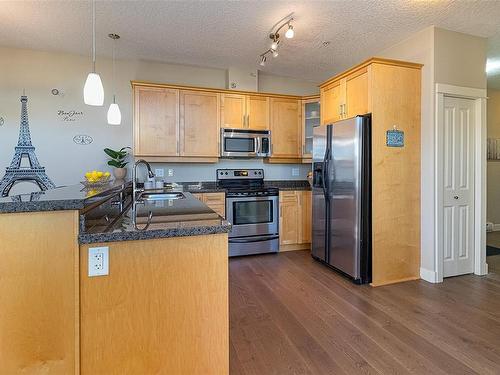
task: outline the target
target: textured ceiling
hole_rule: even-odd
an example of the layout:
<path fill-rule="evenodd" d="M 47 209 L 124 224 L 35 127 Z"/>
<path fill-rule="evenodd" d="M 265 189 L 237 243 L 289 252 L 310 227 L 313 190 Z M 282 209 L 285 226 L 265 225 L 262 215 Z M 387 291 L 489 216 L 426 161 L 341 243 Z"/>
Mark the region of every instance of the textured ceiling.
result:
<path fill-rule="evenodd" d="M 500 31 L 500 2 L 479 0 L 444 1 L 405 0 L 345 1 L 97 1 L 97 43 L 98 55 L 110 55 L 111 42 L 106 35 L 111 32 L 120 34 L 118 58 L 151 60 L 214 67 L 257 67 L 258 55 L 268 47 L 268 34 L 272 25 L 291 12 L 295 12 L 296 38 L 283 42 L 278 59 L 269 58 L 266 67 L 260 69 L 268 73 L 320 81 L 430 25 L 489 38 Z M 0 1 L 0 45 L 86 54 L 90 54 L 91 40 L 91 3 L 87 1 Z M 489 49 L 500 56 L 500 37 L 497 48 Z M 323 41 L 331 41 L 328 47 L 321 46 Z"/>

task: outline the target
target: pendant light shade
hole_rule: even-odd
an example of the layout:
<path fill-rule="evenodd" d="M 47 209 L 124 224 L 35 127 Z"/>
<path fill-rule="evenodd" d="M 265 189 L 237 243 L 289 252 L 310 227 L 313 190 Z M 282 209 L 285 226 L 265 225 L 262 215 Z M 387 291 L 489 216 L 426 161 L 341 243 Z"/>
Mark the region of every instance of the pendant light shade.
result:
<path fill-rule="evenodd" d="M 97 106 L 102 106 L 104 102 L 104 91 L 101 79 L 99 75 L 95 71 L 96 50 L 95 35 L 95 0 L 93 0 L 92 3 L 92 71 L 88 75 L 84 87 L 84 103 L 88 105 Z"/>
<path fill-rule="evenodd" d="M 121 112 L 119 106 L 113 100 L 113 103 L 111 103 L 107 113 L 107 118 L 108 124 L 113 125 L 120 125 L 121 123 Z"/>
<path fill-rule="evenodd" d="M 102 106 L 104 102 L 104 91 L 101 79 L 98 73 L 92 72 L 88 74 L 84 87 L 84 103 L 88 105 L 97 106 Z"/>

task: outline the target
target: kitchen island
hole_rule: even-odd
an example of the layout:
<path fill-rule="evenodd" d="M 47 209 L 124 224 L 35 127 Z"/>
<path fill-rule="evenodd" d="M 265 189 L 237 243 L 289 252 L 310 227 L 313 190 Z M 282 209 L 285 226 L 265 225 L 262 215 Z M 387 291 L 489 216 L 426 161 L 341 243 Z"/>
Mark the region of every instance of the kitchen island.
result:
<path fill-rule="evenodd" d="M 182 373 L 208 373 L 227 374 L 229 370 L 229 346 L 227 233 L 231 225 L 186 192 L 182 199 L 147 202 L 136 209 L 133 219 L 129 197 L 130 183 L 114 184 L 90 193 L 75 186 L 22 196 L 0 198 L 0 253 L 2 257 L 0 264 L 0 373 L 16 373 L 20 372 L 65 374 Z M 109 252 L 109 271 L 107 275 L 89 277 L 89 248 L 107 247 Z"/>

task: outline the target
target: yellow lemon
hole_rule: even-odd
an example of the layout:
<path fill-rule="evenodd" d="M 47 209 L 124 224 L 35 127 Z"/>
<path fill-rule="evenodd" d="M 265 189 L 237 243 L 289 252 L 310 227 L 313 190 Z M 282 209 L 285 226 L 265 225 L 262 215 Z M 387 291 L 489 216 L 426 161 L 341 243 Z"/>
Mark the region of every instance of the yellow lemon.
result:
<path fill-rule="evenodd" d="M 104 175 L 105 176 L 107 177 L 110 176 L 110 172 L 105 172 Z"/>

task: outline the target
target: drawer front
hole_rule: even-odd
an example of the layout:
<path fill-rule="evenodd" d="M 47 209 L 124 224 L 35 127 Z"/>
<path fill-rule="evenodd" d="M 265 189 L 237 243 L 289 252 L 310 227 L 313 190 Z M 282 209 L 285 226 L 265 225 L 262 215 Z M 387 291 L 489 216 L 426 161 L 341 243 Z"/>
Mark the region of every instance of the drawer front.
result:
<path fill-rule="evenodd" d="M 204 202 L 208 204 L 208 203 L 213 204 L 220 204 L 225 205 L 225 193 L 204 193 Z"/>

